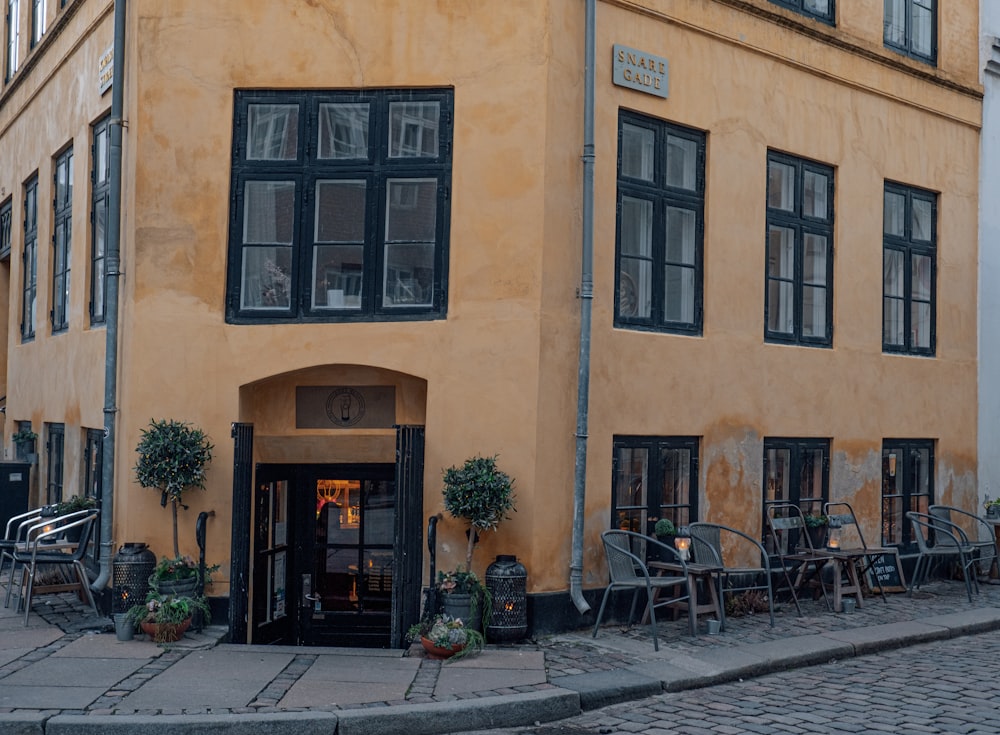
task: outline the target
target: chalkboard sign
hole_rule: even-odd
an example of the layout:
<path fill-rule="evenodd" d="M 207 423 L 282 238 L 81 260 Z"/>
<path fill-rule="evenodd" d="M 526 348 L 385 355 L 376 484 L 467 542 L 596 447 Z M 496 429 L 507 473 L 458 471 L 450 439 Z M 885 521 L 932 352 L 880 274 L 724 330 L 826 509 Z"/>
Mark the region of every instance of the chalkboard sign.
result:
<path fill-rule="evenodd" d="M 872 591 L 876 592 L 880 590 L 887 592 L 906 592 L 906 585 L 898 552 L 894 550 L 871 559 L 872 563 L 868 568 L 868 581 Z"/>

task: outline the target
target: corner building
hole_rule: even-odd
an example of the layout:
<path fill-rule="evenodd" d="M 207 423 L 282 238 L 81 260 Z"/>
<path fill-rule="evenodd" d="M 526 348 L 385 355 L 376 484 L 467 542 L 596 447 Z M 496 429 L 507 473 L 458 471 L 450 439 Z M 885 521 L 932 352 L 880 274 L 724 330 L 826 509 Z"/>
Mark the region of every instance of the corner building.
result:
<path fill-rule="evenodd" d="M 106 0 L 9 0 L 4 28 L 4 82 L 0 99 L 0 293 L 6 296 L 4 453 L 30 467 L 31 505 L 85 493 L 101 496 L 110 525 L 91 557 L 95 576 L 124 542 L 144 542 L 160 556 L 171 553 L 169 512 L 134 480 L 135 447 L 150 418 L 171 418 L 199 425 L 216 444 L 206 492 L 189 491 L 180 515 L 182 553 L 196 555 L 195 520 L 206 511 L 206 560 L 223 566 L 208 593 L 237 641 L 399 647 L 428 580 L 427 520 L 441 511 L 441 471 L 476 454 L 493 455 L 516 480 L 517 512 L 478 544 L 474 566 L 480 576 L 496 554 L 515 554 L 527 569 L 529 628 L 538 633 L 585 625 L 608 578 L 599 534 L 610 527 L 649 531 L 656 519 L 717 521 L 763 537 L 766 506 L 784 500 L 818 512 L 825 501 L 850 501 L 870 540 L 913 550 L 903 512 L 940 502 L 971 508 L 977 504 L 977 207 L 982 88 L 978 73 L 978 5 L 970 0 L 688 0 L 600 0 L 594 3 L 593 145 L 586 139 L 588 0 L 217 2 L 124 2 L 124 42 L 114 47 L 115 4 Z M 453 568 L 464 560 L 465 525 L 445 516 L 436 526 L 436 567 Z M 123 94 L 120 208 L 113 200 L 114 84 Z M 39 434 L 33 445 L 12 442 L 21 428 Z M 583 276 L 592 242 L 592 279 Z M 586 474 L 575 479 L 582 447 Z"/>

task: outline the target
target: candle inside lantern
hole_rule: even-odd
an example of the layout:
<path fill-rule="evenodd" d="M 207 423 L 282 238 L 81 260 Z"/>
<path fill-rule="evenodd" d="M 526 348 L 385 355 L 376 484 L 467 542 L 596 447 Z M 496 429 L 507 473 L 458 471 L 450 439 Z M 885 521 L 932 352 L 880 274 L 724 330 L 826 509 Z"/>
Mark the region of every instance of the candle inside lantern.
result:
<path fill-rule="evenodd" d="M 689 552 L 691 540 L 690 537 L 684 536 L 676 536 L 674 541 L 676 549 L 677 549 L 681 558 L 685 561 L 687 561 L 689 557 Z"/>

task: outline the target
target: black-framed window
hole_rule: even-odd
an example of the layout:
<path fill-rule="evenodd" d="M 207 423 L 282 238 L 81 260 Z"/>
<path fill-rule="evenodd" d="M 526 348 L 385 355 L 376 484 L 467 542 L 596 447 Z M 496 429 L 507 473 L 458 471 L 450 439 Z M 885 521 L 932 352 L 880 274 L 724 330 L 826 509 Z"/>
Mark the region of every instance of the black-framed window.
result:
<path fill-rule="evenodd" d="M 450 178 L 452 157 L 453 93 L 449 89 L 407 90 L 236 92 L 227 307 L 227 320 L 234 323 L 438 319 L 446 315 Z"/>
<path fill-rule="evenodd" d="M 702 329 L 702 303 L 706 134 L 701 132 L 621 110 L 619 117 L 619 131 L 616 263 L 615 326 L 662 331 L 700 334 Z"/>
<path fill-rule="evenodd" d="M 911 525 L 905 516 L 905 512 L 914 511 L 927 514 L 930 505 L 934 503 L 934 441 L 926 439 L 884 439 L 882 454 L 882 546 L 899 546 L 902 552 L 916 551 L 916 545 Z"/>
<path fill-rule="evenodd" d="M 8 260 L 10 255 L 12 244 L 12 198 L 8 198 L 0 207 L 0 260 Z"/>
<path fill-rule="evenodd" d="M 5 80 L 9 82 L 17 72 L 19 67 L 20 19 L 20 0 L 7 0 L 6 25 L 7 29 L 6 40 L 6 55 Z"/>
<path fill-rule="evenodd" d="M 936 249 L 937 199 L 934 193 L 906 186 L 886 182 L 884 194 L 883 261 L 883 351 L 933 356 L 936 346 Z"/>
<path fill-rule="evenodd" d="M 15 460 L 22 462 L 28 462 L 32 459 L 28 456 L 35 453 L 35 439 L 31 441 L 15 442 L 14 446 L 15 450 Z M 32 431 L 32 425 L 31 421 L 17 421 L 16 426 L 16 433 Z"/>
<path fill-rule="evenodd" d="M 60 423 L 47 424 L 46 459 L 46 479 L 47 485 L 46 502 L 50 504 L 63 501 L 64 456 L 65 440 L 65 432 L 64 425 Z"/>
<path fill-rule="evenodd" d="M 764 462 L 762 539 L 769 552 L 774 553 L 772 541 L 766 530 L 768 509 L 775 504 L 785 503 L 799 506 L 803 514 L 822 515 L 825 502 L 829 502 L 829 473 L 830 441 L 826 439 L 786 438 L 764 438 Z"/>
<path fill-rule="evenodd" d="M 38 179 L 36 174 L 28 182 L 25 187 L 24 208 L 24 242 L 22 260 L 22 300 L 21 333 L 22 341 L 28 341 L 34 338 L 35 334 L 36 303 L 37 297 L 37 203 Z"/>
<path fill-rule="evenodd" d="M 103 444 L 104 432 L 100 429 L 89 429 L 85 430 L 84 463 L 84 483 L 81 495 L 94 498 L 100 508 L 103 493 Z M 94 563 L 98 563 L 100 555 L 100 524 L 95 524 L 91 537 L 92 549 L 91 558 Z"/>
<path fill-rule="evenodd" d="M 31 0 L 32 5 L 31 24 L 31 47 L 34 48 L 40 41 L 46 30 L 46 0 Z"/>
<path fill-rule="evenodd" d="M 884 42 L 886 46 L 901 53 L 931 64 L 936 64 L 937 24 L 937 0 L 884 0 Z"/>
<path fill-rule="evenodd" d="M 678 528 L 698 520 L 698 487 L 699 439 L 695 437 L 616 436 L 614 440 L 613 481 L 610 527 L 651 535 L 657 519 L 668 518 Z"/>
<path fill-rule="evenodd" d="M 57 157 L 54 178 L 54 221 L 52 279 L 52 306 L 50 317 L 53 332 L 64 331 L 68 325 L 68 311 L 70 280 L 70 263 L 72 248 L 72 202 L 73 180 L 73 149 L 69 148 Z"/>
<path fill-rule="evenodd" d="M 815 346 L 832 345 L 833 273 L 833 219 L 834 171 L 828 166 L 775 152 L 769 152 L 767 166 L 767 225 L 765 315 L 765 340 Z"/>
<path fill-rule="evenodd" d="M 91 210 L 91 252 L 89 316 L 91 324 L 105 323 L 106 317 L 106 262 L 107 234 L 110 198 L 110 115 L 95 124 L 92 129 Z"/>
<path fill-rule="evenodd" d="M 828 24 L 834 24 L 835 18 L 835 0 L 769 0 L 773 3 L 796 11 L 808 16 L 822 21 Z"/>

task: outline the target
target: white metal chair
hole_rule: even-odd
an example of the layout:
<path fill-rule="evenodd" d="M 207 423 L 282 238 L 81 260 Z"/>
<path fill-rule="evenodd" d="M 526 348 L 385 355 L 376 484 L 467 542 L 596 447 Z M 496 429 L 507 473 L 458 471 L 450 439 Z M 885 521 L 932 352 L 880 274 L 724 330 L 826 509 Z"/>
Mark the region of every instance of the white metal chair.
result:
<path fill-rule="evenodd" d="M 646 591 L 647 606 L 654 645 L 654 650 L 659 650 L 655 609 L 687 600 L 690 634 L 696 635 L 695 597 L 686 568 L 685 561 L 676 549 L 638 533 L 621 530 L 609 530 L 601 534 L 610 574 L 610 582 L 604 593 L 592 635 L 596 638 L 611 592 L 617 589 L 633 590 L 633 594 L 628 623 L 634 618 L 639 592 Z M 651 575 L 644 559 L 634 552 L 633 548 L 657 548 L 661 559 L 669 559 L 680 566 L 681 571 L 674 576 L 661 576 Z M 682 590 L 683 594 L 676 594 L 668 599 L 655 598 L 654 590 L 678 589 Z"/>

